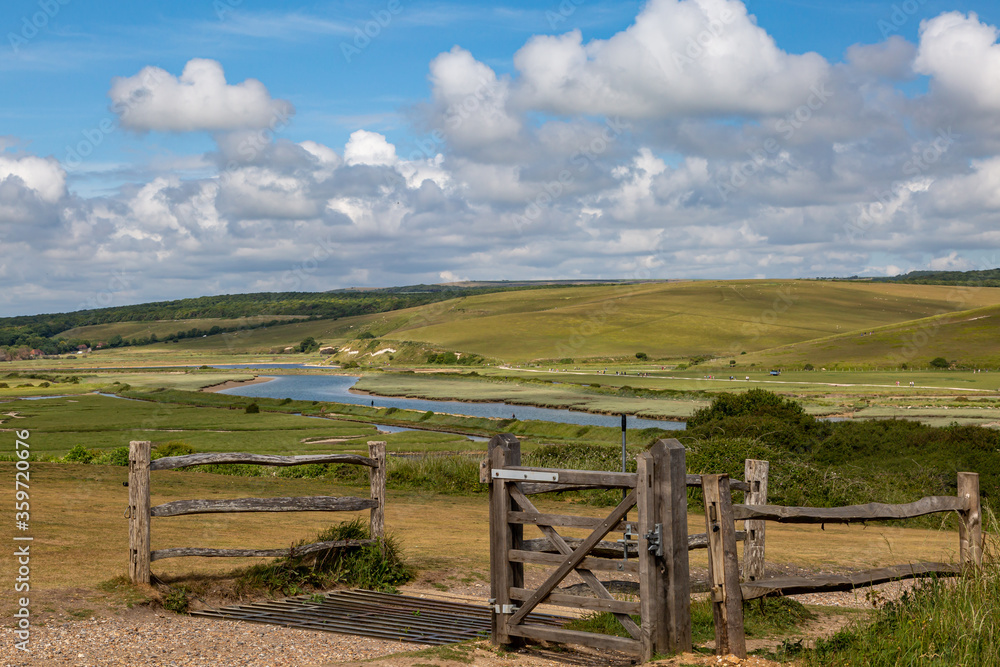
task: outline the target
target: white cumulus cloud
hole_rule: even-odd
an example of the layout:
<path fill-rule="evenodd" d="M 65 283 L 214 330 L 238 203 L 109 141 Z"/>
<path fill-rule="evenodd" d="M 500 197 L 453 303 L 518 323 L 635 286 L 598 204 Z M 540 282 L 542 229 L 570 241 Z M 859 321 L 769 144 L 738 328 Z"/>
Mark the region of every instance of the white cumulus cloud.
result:
<path fill-rule="evenodd" d="M 119 115 L 122 125 L 130 129 L 181 132 L 205 130 L 218 131 L 253 128 L 266 128 L 284 124 L 295 112 L 293 105 L 285 100 L 273 99 L 265 86 L 259 80 L 249 79 L 238 84 L 227 84 L 221 63 L 208 59 L 192 59 L 186 65 L 180 77 L 176 77 L 162 69 L 150 66 L 131 77 L 115 77 L 109 92 L 113 111 Z"/>

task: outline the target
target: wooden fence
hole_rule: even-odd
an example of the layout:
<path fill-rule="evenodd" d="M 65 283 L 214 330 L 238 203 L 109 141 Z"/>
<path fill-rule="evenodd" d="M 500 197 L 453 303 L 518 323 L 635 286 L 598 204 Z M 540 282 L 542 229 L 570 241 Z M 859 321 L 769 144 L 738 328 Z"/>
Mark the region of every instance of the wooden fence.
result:
<path fill-rule="evenodd" d="M 731 504 L 731 489 L 735 487 L 726 475 L 702 475 L 707 532 L 709 537 L 709 568 L 716 637 L 716 652 L 720 655 L 730 653 L 746 658 L 742 604 L 744 600 L 773 595 L 854 589 L 891 581 L 933 575 L 956 575 L 968 568 L 982 566 L 983 542 L 978 473 L 959 472 L 956 496 L 930 496 L 907 504 L 889 504 L 877 503 L 829 508 L 795 507 L 769 505 Z M 737 557 L 734 522 L 740 521 L 823 524 L 911 519 L 934 513 L 952 511 L 959 514 L 959 564 L 939 563 L 923 563 L 907 564 L 844 575 L 821 575 L 809 577 L 784 577 L 740 582 L 736 563 Z"/>
<path fill-rule="evenodd" d="M 368 442 L 369 456 L 344 454 L 281 456 L 240 453 L 205 453 L 161 458 L 151 461 L 151 442 L 133 440 L 130 444 L 129 475 L 129 577 L 135 583 L 149 583 L 151 562 L 160 559 L 191 556 L 210 557 L 268 557 L 299 556 L 332 548 L 356 546 L 376 542 L 384 536 L 384 512 L 386 473 L 385 442 Z M 150 550 L 151 517 L 166 517 L 210 513 L 315 511 L 354 511 L 370 509 L 370 540 L 343 540 L 322 542 L 281 549 L 225 549 L 190 547 Z M 356 464 L 369 467 L 370 498 L 318 496 L 306 497 L 252 498 L 208 500 L 181 500 L 150 507 L 150 471 L 168 470 L 207 464 L 233 464 L 237 463 L 276 466 L 334 463 Z"/>
<path fill-rule="evenodd" d="M 655 653 L 667 654 L 691 649 L 689 550 L 707 547 L 709 556 L 709 589 L 715 621 L 717 653 L 746 656 L 742 601 L 772 595 L 849 589 L 931 574 L 954 574 L 982 563 L 982 539 L 978 474 L 959 473 L 956 497 L 930 497 L 904 505 L 871 504 L 834 508 L 783 507 L 767 504 L 768 461 L 746 460 L 746 481 L 732 480 L 726 475 L 686 475 L 684 447 L 676 439 L 660 440 L 637 458 L 637 474 L 521 467 L 519 442 L 513 435 L 501 434 L 489 441 L 489 453 L 481 471 L 481 481 L 490 483 L 491 604 L 493 609 L 493 641 L 498 644 L 518 644 L 523 638 L 571 643 L 627 651 L 645 662 Z M 905 519 L 952 510 L 960 515 L 960 566 L 940 563 L 909 564 L 847 575 L 764 579 L 765 522 L 824 523 Z M 631 492 L 605 519 L 540 513 L 527 497 L 537 493 L 618 487 Z M 541 602 L 575 609 L 613 612 L 632 638 L 545 627 L 525 622 L 527 615 Z M 598 570 L 638 574 L 639 602 L 615 600 L 592 572 Z M 703 488 L 706 528 L 705 534 L 688 535 L 686 487 Z M 556 567 L 537 590 L 524 588 L 524 562 Z M 554 527 L 592 528 L 592 534 L 584 539 L 563 538 Z M 624 531 L 639 538 L 635 543 L 602 541 L 612 531 Z M 585 584 L 555 589 L 574 570 Z M 537 525 L 544 537 L 524 540 L 523 525 Z M 736 542 L 745 540 L 741 582 Z M 745 504 L 732 504 L 732 490 L 745 492 Z M 596 599 L 569 593 L 581 587 L 590 588 Z M 626 521 L 626 514 L 635 506 L 638 521 Z M 736 521 L 744 521 L 744 531 L 736 531 Z M 638 612 L 640 625 L 630 618 Z"/>

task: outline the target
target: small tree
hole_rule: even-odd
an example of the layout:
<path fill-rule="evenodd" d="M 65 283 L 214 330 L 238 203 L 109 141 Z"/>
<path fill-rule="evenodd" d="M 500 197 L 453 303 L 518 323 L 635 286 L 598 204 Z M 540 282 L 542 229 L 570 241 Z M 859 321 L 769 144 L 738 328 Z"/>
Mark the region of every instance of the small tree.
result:
<path fill-rule="evenodd" d="M 931 360 L 930 363 L 931 366 L 937 368 L 948 368 L 950 364 L 945 358 L 939 356 Z"/>
<path fill-rule="evenodd" d="M 636 354 L 635 352 L 635 357 L 639 360 L 643 360 L 643 361 L 648 359 L 648 357 L 647 353 L 643 352 L 637 352 Z"/>

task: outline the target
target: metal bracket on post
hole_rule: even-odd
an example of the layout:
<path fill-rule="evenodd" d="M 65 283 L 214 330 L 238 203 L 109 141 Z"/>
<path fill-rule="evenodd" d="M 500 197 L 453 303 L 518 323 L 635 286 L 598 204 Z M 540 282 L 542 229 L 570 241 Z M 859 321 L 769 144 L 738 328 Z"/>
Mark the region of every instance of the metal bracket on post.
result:
<path fill-rule="evenodd" d="M 647 550 L 656 556 L 662 558 L 664 554 L 663 549 L 663 528 L 662 523 L 656 523 L 653 530 L 646 533 L 644 537 L 647 542 Z"/>
<path fill-rule="evenodd" d="M 502 614 L 512 614 L 516 612 L 518 608 L 515 604 L 510 604 L 502 605 L 494 604 L 493 609 L 495 613 Z"/>
<path fill-rule="evenodd" d="M 491 478 L 501 480 L 524 481 L 547 482 L 559 482 L 559 477 L 558 473 L 552 472 L 527 471 L 500 469 L 493 469 Z"/>

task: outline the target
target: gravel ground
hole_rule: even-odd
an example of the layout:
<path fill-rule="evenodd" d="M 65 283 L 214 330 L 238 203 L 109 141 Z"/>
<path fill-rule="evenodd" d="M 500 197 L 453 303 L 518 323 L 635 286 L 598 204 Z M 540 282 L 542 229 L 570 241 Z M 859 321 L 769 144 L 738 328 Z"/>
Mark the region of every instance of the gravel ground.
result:
<path fill-rule="evenodd" d="M 2 628 L 0 651 L 0 664 L 4 667 L 71 665 L 81 667 L 144 665 L 150 667 L 237 667 L 307 667 L 367 659 L 401 651 L 415 650 L 417 645 L 322 632 L 316 632 L 266 625 L 159 614 L 150 611 L 122 617 L 108 617 L 33 627 L 30 642 L 31 653 L 27 656 L 14 647 L 13 629 Z"/>
<path fill-rule="evenodd" d="M 117 615 L 105 615 L 85 620 L 53 620 L 32 627 L 29 655 L 14 648 L 15 638 L 11 627 L 0 628 L 0 667 L 71 665 L 81 667 L 146 665 L 152 667 L 238 666 L 243 667 L 313 667 L 358 662 L 422 648 L 420 645 L 257 624 L 182 616 L 146 608 L 136 608 Z M 806 604 L 862 609 L 873 607 L 865 591 L 874 590 L 880 600 L 896 598 L 913 584 L 911 580 L 850 592 L 796 595 L 790 597 Z M 458 588 L 445 593 L 406 587 L 409 595 L 478 603 L 484 595 L 481 587 Z M 520 656 L 514 661 L 519 665 L 551 665 L 550 656 Z M 421 661 L 413 658 L 389 659 L 393 666 Z M 509 661 L 476 660 L 485 663 L 511 664 Z"/>

